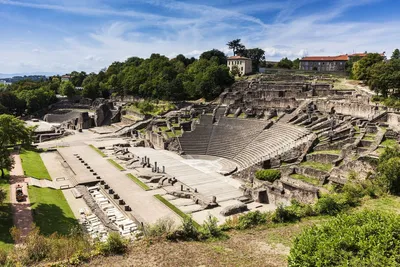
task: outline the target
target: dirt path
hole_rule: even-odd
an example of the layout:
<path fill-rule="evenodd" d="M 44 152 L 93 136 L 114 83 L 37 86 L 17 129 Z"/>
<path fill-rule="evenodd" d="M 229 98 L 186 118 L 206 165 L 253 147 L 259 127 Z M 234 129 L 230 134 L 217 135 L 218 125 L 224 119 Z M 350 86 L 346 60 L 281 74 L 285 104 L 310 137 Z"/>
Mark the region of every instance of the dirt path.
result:
<path fill-rule="evenodd" d="M 31 228 L 33 221 L 30 202 L 28 195 L 28 191 L 27 184 L 25 180 L 25 176 L 22 167 L 21 160 L 19 154 L 11 154 L 15 162 L 14 168 L 10 172 L 10 192 L 12 207 L 14 224 L 21 232 L 21 237 L 22 239 L 27 236 Z M 17 185 L 23 186 L 22 187 L 23 192 L 26 197 L 25 201 L 21 202 L 17 202 L 16 197 L 16 189 Z"/>

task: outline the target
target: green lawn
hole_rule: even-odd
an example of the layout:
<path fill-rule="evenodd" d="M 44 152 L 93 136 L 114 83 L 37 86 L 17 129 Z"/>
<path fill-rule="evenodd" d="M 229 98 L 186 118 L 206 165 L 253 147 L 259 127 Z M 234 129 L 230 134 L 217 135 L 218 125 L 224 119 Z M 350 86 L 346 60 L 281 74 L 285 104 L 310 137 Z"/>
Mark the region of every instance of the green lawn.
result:
<path fill-rule="evenodd" d="M 331 164 L 326 164 L 318 162 L 308 161 L 304 161 L 306 162 L 302 162 L 300 165 L 305 167 L 309 167 L 320 170 L 325 171 L 330 171 L 332 169 L 333 165 Z"/>
<path fill-rule="evenodd" d="M 107 157 L 108 156 L 101 151 L 101 150 L 96 147 L 92 145 L 89 145 L 89 147 L 90 147 L 103 157 Z"/>
<path fill-rule="evenodd" d="M 7 179 L 0 179 L 0 188 L 4 190 L 7 194 L 7 195 L 6 199 L 2 205 L 0 205 L 0 250 L 7 250 L 12 248 L 13 246 L 13 240 L 11 235 L 9 231 L 13 224 L 12 214 L 10 200 L 10 187 L 8 179 L 8 174 L 9 173 L 5 172 Z"/>
<path fill-rule="evenodd" d="M 172 210 L 178 215 L 183 218 L 186 218 L 190 216 L 188 215 L 175 206 L 162 196 L 158 194 L 154 195 L 155 199 L 156 198 Z M 201 226 L 196 222 L 193 220 L 194 225 L 198 228 Z"/>
<path fill-rule="evenodd" d="M 107 159 L 108 163 L 109 162 L 119 170 L 121 170 L 121 171 L 125 170 L 123 167 L 113 160 L 111 159 Z"/>
<path fill-rule="evenodd" d="M 291 175 L 290 176 L 290 177 L 295 179 L 315 185 L 319 185 L 320 183 L 321 182 L 317 179 L 310 177 L 299 174 L 293 174 Z"/>
<path fill-rule="evenodd" d="M 49 235 L 55 232 L 65 235 L 69 234 L 71 229 L 77 225 L 77 221 L 61 190 L 57 190 L 49 188 L 40 188 L 32 186 L 29 186 L 28 191 L 35 223 L 40 229 L 42 234 Z"/>
<path fill-rule="evenodd" d="M 127 174 L 128 177 L 138 185 L 144 190 L 147 191 L 151 189 L 151 188 L 146 185 L 146 184 L 141 181 L 136 177 L 133 175 L 129 173 L 130 174 Z"/>
<path fill-rule="evenodd" d="M 51 180 L 51 178 L 38 152 L 31 150 L 25 150 L 25 149 L 21 151 L 20 155 L 22 163 L 22 166 L 26 176 L 33 177 L 39 179 L 44 179 Z"/>

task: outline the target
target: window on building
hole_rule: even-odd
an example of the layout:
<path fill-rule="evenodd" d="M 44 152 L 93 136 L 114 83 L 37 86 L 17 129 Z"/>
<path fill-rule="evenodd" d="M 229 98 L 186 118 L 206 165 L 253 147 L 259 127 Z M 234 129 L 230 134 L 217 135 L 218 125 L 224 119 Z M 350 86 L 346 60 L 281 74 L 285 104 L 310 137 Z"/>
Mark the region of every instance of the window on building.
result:
<path fill-rule="evenodd" d="M 243 67 L 241 67 L 241 71 L 243 71 Z"/>

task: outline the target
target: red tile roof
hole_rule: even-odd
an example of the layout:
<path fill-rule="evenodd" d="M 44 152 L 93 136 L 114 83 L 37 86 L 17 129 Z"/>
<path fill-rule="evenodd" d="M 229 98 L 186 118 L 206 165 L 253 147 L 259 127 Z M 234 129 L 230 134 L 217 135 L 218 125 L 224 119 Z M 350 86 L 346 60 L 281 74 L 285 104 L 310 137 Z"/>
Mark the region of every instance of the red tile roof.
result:
<path fill-rule="evenodd" d="M 314 56 L 304 57 L 300 60 L 305 61 L 348 61 L 350 57 L 356 56 L 363 57 L 367 55 L 367 53 L 354 53 L 356 54 L 352 54 L 348 55 L 349 54 L 334 56 Z M 379 55 L 383 56 L 386 54 L 382 53 Z"/>
<path fill-rule="evenodd" d="M 240 60 L 238 59 L 247 60 L 251 60 L 249 58 L 240 56 L 232 56 L 227 58 L 229 59 L 227 60 Z"/>

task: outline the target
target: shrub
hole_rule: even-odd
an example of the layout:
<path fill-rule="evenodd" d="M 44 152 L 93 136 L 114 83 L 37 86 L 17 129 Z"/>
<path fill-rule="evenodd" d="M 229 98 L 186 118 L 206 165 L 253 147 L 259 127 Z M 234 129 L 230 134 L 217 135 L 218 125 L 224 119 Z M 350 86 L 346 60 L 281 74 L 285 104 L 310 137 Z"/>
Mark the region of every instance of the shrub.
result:
<path fill-rule="evenodd" d="M 181 219 L 183 219 L 181 228 L 176 231 L 172 234 L 168 236 L 168 239 L 173 240 L 198 240 L 200 234 L 198 229 L 200 228 L 194 220 L 189 216 L 186 216 Z"/>
<path fill-rule="evenodd" d="M 270 169 L 266 169 L 268 170 L 257 170 L 255 174 L 255 177 L 260 180 L 265 181 L 273 182 L 276 180 L 280 179 L 281 175 L 281 172 L 278 170 Z"/>
<path fill-rule="evenodd" d="M 291 202 L 291 206 L 290 206 L 285 209 L 288 209 L 294 212 L 297 217 L 300 218 L 311 216 L 315 216 L 315 212 L 311 204 L 304 204 L 297 201 L 298 200 L 293 199 Z"/>
<path fill-rule="evenodd" d="M 341 204 L 338 201 L 336 197 L 329 195 L 327 195 L 320 198 L 315 205 L 315 210 L 317 214 L 326 215 L 335 215 L 341 212 L 343 208 Z"/>
<path fill-rule="evenodd" d="M 110 232 L 108 237 L 106 241 L 106 242 L 100 244 L 100 252 L 105 255 L 122 254 L 126 252 L 127 248 L 127 240 L 123 239 L 119 234 L 119 233 L 114 232 Z"/>
<path fill-rule="evenodd" d="M 400 237 L 399 233 L 400 225 L 400 216 L 392 214 L 368 211 L 364 211 L 359 213 L 339 216 L 321 225 L 312 227 L 307 229 L 295 239 L 288 259 L 290 267 L 305 266 L 400 266 L 400 258 L 397 253 L 400 251 Z"/>
<path fill-rule="evenodd" d="M 218 226 L 217 223 L 218 223 L 218 219 L 215 217 L 209 214 L 200 229 L 201 237 L 201 239 L 216 238 L 224 237 L 225 236 L 222 231 Z"/>
<path fill-rule="evenodd" d="M 155 224 L 151 225 L 147 225 L 145 228 L 145 232 L 146 236 L 154 238 L 155 237 L 167 237 L 175 232 L 176 228 L 175 226 L 175 222 L 170 218 L 166 218 L 162 219 L 159 219 Z"/>
<path fill-rule="evenodd" d="M 272 219 L 273 222 L 278 223 L 291 222 L 299 220 L 299 216 L 291 209 L 289 208 L 285 208 L 281 203 L 277 208 L 273 214 Z"/>
<path fill-rule="evenodd" d="M 263 224 L 265 224 L 267 221 L 267 213 L 262 213 L 259 211 L 255 211 L 253 212 L 249 212 L 239 217 L 238 222 L 237 228 L 240 229 L 248 229 L 248 228 Z"/>

